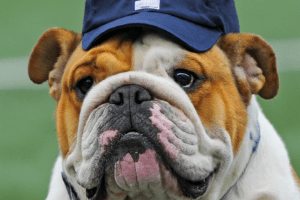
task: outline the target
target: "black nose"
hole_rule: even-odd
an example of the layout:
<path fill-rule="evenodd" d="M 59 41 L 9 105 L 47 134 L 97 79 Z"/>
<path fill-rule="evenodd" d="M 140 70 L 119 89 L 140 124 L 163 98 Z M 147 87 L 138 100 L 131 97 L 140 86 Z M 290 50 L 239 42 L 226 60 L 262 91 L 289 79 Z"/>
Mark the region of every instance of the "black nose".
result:
<path fill-rule="evenodd" d="M 148 90 L 140 86 L 136 85 L 125 85 L 120 87 L 113 92 L 109 98 L 109 103 L 117 105 L 129 104 L 130 106 L 134 106 L 134 105 L 143 103 L 143 102 L 152 100 L 152 97 Z"/>

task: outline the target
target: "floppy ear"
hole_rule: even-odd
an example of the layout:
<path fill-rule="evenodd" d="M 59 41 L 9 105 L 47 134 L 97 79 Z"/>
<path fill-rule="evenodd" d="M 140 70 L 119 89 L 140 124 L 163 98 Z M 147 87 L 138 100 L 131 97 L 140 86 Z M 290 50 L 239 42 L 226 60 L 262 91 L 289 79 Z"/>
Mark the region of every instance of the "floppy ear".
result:
<path fill-rule="evenodd" d="M 39 39 L 33 49 L 29 59 L 28 70 L 29 76 L 31 80 L 35 83 L 40 84 L 48 80 L 50 88 L 50 94 L 54 99 L 58 101 L 60 96 L 61 88 L 61 79 L 67 62 L 70 56 L 77 46 L 81 40 L 81 35 L 77 33 L 63 29 L 57 28 L 52 28 L 43 33 L 43 34 Z"/>
<path fill-rule="evenodd" d="M 276 64 L 276 59 L 275 54 L 273 50 L 269 44 L 259 36 L 251 34 L 229 34 L 220 38 L 218 42 L 219 47 L 226 53 L 228 57 L 231 62 L 233 75 L 235 76 L 237 86 L 245 102 L 248 103 L 250 100 L 252 94 L 256 94 L 260 95 L 263 99 L 270 99 L 276 96 L 278 92 L 279 86 L 279 81 Z"/>

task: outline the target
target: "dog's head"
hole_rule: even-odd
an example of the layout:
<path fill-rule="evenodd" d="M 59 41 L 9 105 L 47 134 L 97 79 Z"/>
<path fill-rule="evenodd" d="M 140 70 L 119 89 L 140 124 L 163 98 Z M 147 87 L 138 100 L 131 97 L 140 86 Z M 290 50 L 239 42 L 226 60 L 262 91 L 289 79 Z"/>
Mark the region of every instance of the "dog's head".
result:
<path fill-rule="evenodd" d="M 217 197 L 231 186 L 225 180 L 232 162 L 240 150 L 248 120 L 247 110 L 252 94 L 257 94 L 266 99 L 273 98 L 277 93 L 279 85 L 274 53 L 270 46 L 259 36 L 248 34 L 231 34 L 222 36 L 210 50 L 202 53 L 196 53 L 186 50 L 179 45 L 157 33 L 144 31 L 134 33 L 129 31 L 114 35 L 88 51 L 82 50 L 80 34 L 54 27 L 43 34 L 34 48 L 29 61 L 29 76 L 34 83 L 49 82 L 51 96 L 58 102 L 55 114 L 58 139 L 66 174 L 71 183 L 87 190 L 87 195 L 94 199 L 163 199 L 184 199 Z M 82 196 L 86 195 L 85 190 L 77 189 L 77 193 Z"/>

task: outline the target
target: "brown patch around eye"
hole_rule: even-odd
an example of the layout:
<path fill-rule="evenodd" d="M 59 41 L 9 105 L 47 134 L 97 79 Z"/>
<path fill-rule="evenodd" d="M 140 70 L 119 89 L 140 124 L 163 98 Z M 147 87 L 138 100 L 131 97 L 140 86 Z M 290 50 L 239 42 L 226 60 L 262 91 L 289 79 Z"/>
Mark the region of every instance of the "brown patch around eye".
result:
<path fill-rule="evenodd" d="M 224 53 L 217 47 L 213 47 L 212 49 L 204 53 L 187 53 L 189 54 L 183 62 L 188 69 L 196 73 L 204 75 L 208 78 L 194 91 L 188 94 L 204 126 L 210 131 L 211 137 L 223 139 L 222 136 L 226 130 L 230 136 L 234 154 L 236 155 L 243 139 L 243 137 L 247 122 L 247 113 L 245 105 L 236 86 L 234 78 L 232 74 L 229 61 Z"/>
<path fill-rule="evenodd" d="M 85 77 L 79 80 L 76 84 L 75 89 L 74 87 L 76 94 L 77 98 L 82 101 L 83 101 L 84 98 L 93 85 L 94 83 L 94 79 L 90 76 L 86 77 Z"/>

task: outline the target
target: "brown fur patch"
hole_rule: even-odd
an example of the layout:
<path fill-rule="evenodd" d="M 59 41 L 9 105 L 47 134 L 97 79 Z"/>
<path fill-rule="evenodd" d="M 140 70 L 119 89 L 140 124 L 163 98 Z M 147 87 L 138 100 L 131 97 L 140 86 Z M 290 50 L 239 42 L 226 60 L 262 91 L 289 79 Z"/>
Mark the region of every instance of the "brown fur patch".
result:
<path fill-rule="evenodd" d="M 62 156 L 65 157 L 69 152 L 71 146 L 75 144 L 80 111 L 82 103 L 76 96 L 74 88 L 78 80 L 89 76 L 93 78 L 95 84 L 110 76 L 120 73 L 128 71 L 131 69 L 132 49 L 132 39 L 127 39 L 126 34 L 120 36 L 114 37 L 87 52 L 83 50 L 81 44 L 76 49 L 66 67 L 64 75 L 62 79 L 62 89 L 61 98 L 58 103 L 56 111 L 57 131 Z"/>
<path fill-rule="evenodd" d="M 205 53 L 193 53 L 187 52 L 187 56 L 179 68 L 185 68 L 193 71 L 198 74 L 203 75 L 208 79 L 201 84 L 197 90 L 189 95 L 189 96 L 197 111 L 205 128 L 210 131 L 216 131 L 221 128 L 229 133 L 231 138 L 234 154 L 236 154 L 241 144 L 247 123 L 247 111 L 245 106 L 235 85 L 235 82 L 231 72 L 229 60 L 223 52 L 217 45 Z M 218 134 L 212 132 L 210 136 L 213 137 L 218 137 Z"/>

